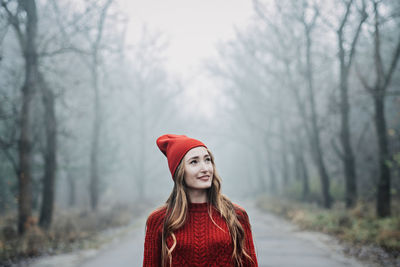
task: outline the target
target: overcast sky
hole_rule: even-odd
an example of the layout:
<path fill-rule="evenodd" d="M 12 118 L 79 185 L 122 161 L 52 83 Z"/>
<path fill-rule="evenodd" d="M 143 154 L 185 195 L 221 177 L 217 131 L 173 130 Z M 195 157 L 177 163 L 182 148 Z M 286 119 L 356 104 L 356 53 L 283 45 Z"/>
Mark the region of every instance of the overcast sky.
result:
<path fill-rule="evenodd" d="M 201 63 L 203 58 L 212 56 L 215 52 L 214 46 L 220 40 L 225 40 L 233 36 L 233 25 L 240 26 L 245 25 L 252 13 L 252 0 L 144 0 L 125 0 L 126 12 L 130 17 L 128 40 L 133 41 L 139 34 L 143 25 L 146 24 L 151 31 L 160 31 L 167 35 L 169 42 L 169 47 L 166 53 L 168 60 L 168 67 L 175 72 L 185 76 L 190 75 L 190 72 L 195 71 Z"/>

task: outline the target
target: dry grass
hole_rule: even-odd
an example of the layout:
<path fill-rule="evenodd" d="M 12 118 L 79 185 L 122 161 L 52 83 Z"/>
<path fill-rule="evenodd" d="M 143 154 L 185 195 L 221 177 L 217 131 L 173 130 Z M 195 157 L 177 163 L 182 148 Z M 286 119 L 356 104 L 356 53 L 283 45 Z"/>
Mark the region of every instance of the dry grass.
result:
<path fill-rule="evenodd" d="M 16 229 L 17 221 L 17 213 L 12 213 L 0 218 L 0 266 L 7 265 L 22 258 L 37 256 L 43 254 L 53 254 L 67 252 L 85 247 L 91 247 L 96 246 L 96 236 L 103 230 L 129 225 L 135 217 L 140 216 L 145 208 L 144 206 L 131 206 L 119 204 L 109 208 L 100 210 L 98 212 L 71 210 L 56 211 L 51 228 L 47 231 L 44 231 L 38 226 L 37 217 L 33 217 L 29 218 L 26 232 L 23 236 L 19 236 Z"/>

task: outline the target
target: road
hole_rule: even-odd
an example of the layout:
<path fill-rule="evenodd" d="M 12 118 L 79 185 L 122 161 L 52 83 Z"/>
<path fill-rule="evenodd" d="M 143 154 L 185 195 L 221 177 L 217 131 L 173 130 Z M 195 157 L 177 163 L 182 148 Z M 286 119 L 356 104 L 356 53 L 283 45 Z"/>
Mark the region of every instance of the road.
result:
<path fill-rule="evenodd" d="M 260 267 L 318 267 L 322 266 L 327 267 L 340 267 L 347 266 L 351 267 L 374 266 L 361 263 L 354 259 L 343 255 L 341 246 L 332 238 L 326 235 L 319 233 L 301 231 L 294 225 L 274 215 L 259 211 L 252 202 L 240 203 L 248 212 L 252 226 L 254 239 Z M 63 255 L 43 257 L 29 263 L 16 265 L 20 267 L 30 266 L 35 267 L 73 267 L 77 266 L 82 267 L 137 267 L 142 266 L 144 231 L 145 218 L 144 217 L 136 221 L 134 228 L 131 226 L 129 231 L 120 232 L 119 237 L 101 248 L 97 250 L 87 250 Z"/>

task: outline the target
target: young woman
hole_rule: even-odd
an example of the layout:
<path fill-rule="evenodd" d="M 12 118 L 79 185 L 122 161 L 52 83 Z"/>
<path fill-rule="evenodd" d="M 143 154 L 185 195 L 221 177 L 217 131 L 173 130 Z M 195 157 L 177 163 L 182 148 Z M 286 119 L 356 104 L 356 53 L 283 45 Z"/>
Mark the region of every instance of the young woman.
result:
<path fill-rule="evenodd" d="M 238 266 L 242 267 L 253 266 L 258 266 L 248 215 L 244 209 L 234 204 L 225 196 L 221 194 L 221 180 L 215 168 L 214 157 L 205 145 L 198 140 L 190 138 L 184 135 L 178 135 L 166 134 L 157 139 L 157 146 L 167 158 L 169 167 L 174 183 L 174 187 L 165 205 L 152 212 L 147 220 L 143 263 L 143 267 L 186 266 Z"/>

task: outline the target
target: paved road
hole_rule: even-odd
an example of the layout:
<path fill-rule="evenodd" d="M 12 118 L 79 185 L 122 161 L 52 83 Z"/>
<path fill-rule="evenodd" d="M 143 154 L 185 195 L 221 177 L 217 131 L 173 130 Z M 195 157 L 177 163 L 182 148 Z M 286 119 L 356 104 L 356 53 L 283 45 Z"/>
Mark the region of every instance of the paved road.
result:
<path fill-rule="evenodd" d="M 345 257 L 341 252 L 341 248 L 336 241 L 323 234 L 300 231 L 293 225 L 271 214 L 267 214 L 257 210 L 251 202 L 240 203 L 248 212 L 253 229 L 253 233 L 260 267 L 300 267 L 304 266 L 311 267 L 341 267 L 346 266 L 357 267 L 370 265 L 362 264 L 353 259 Z M 99 250 L 89 250 L 76 253 L 50 257 L 44 257 L 26 266 L 41 267 L 73 267 L 77 266 L 82 267 L 137 267 L 142 266 L 144 231 L 145 218 L 141 218 L 132 229 Z"/>
<path fill-rule="evenodd" d="M 259 263 L 259 267 L 322 267 L 338 267 L 349 266 L 353 267 L 370 266 L 370 265 L 363 264 L 354 259 L 345 257 L 342 252 L 342 248 L 336 240 L 324 234 L 312 232 L 301 231 L 294 225 L 272 214 L 262 212 L 256 209 L 252 203 L 248 205 L 243 205 L 246 209 L 249 215 L 252 226 Z"/>

